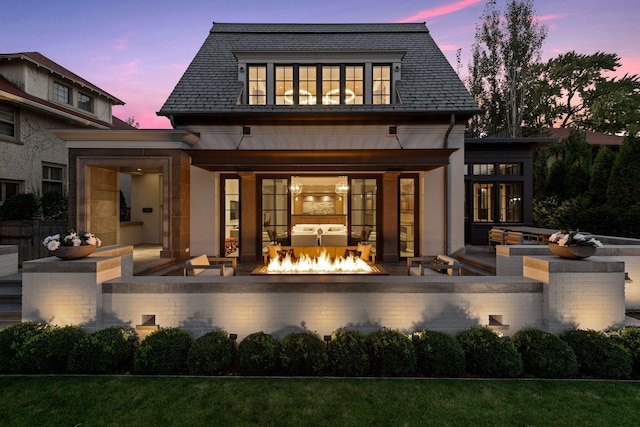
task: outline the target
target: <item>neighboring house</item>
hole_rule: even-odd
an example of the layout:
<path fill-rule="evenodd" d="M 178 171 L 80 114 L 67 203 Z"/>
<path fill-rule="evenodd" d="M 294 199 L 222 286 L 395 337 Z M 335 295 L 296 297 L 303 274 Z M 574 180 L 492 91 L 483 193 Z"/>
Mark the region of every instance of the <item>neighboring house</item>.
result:
<path fill-rule="evenodd" d="M 328 233 L 344 234 L 342 242 L 353 244 L 363 240 L 372 244 L 379 260 L 392 262 L 408 256 L 456 252 L 464 249 L 464 144 L 464 132 L 468 119 L 481 111 L 423 24 L 215 24 L 203 45 L 157 115 L 169 118 L 175 130 L 55 130 L 55 134 L 69 142 L 71 178 L 78 186 L 70 192 L 71 224 L 82 229 L 89 229 L 109 244 L 123 241 L 118 218 L 109 212 L 118 212 L 118 193 L 122 172 L 132 175 L 132 220 L 153 224 L 145 232 L 163 246 L 163 256 L 181 259 L 200 254 L 236 256 L 245 261 L 259 261 L 269 241 L 292 243 L 292 234 L 309 232 L 304 225 L 340 225 Z"/>
<path fill-rule="evenodd" d="M 56 191 L 66 195 L 68 179 L 68 153 L 64 141 L 48 131 L 57 128 L 82 128 L 99 129 L 132 128 L 128 124 L 112 116 L 112 106 L 125 104 L 120 100 L 37 52 L 0 54 L 0 204 L 9 197 L 19 192 L 29 192 L 41 195 L 49 191 Z"/>

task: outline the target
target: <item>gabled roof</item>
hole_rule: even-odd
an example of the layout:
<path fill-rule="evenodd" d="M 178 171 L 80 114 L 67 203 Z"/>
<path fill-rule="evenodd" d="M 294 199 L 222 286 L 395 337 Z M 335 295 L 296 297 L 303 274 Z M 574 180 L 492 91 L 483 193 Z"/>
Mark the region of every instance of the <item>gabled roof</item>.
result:
<path fill-rule="evenodd" d="M 66 108 L 60 105 L 29 94 L 14 85 L 4 77 L 0 75 L 0 100 L 6 100 L 14 103 L 43 111 L 46 113 L 64 116 L 81 124 L 104 128 L 127 129 L 133 129 L 133 127 L 112 115 L 112 123 L 103 121 L 69 108 Z"/>
<path fill-rule="evenodd" d="M 424 23 L 400 24 L 241 24 L 215 23 L 203 45 L 159 112 L 161 116 L 205 116 L 255 113 L 260 114 L 300 114 L 309 113 L 319 115 L 365 113 L 402 114 L 435 114 L 444 115 L 453 113 L 469 117 L 480 112 L 476 103 L 431 37 Z M 238 63 L 237 54 L 245 52 L 276 52 L 310 54 L 316 52 L 334 54 L 377 52 L 403 52 L 401 78 L 396 87 L 403 103 L 389 105 L 287 106 L 272 105 L 256 106 L 237 103 L 243 88 L 238 79 Z"/>
<path fill-rule="evenodd" d="M 114 105 L 124 105 L 124 102 L 72 72 L 46 57 L 38 52 L 25 52 L 21 53 L 0 54 L 0 62 L 2 61 L 21 60 L 29 62 L 39 67 L 42 67 L 57 75 L 61 78 L 66 79 L 106 98 Z"/>

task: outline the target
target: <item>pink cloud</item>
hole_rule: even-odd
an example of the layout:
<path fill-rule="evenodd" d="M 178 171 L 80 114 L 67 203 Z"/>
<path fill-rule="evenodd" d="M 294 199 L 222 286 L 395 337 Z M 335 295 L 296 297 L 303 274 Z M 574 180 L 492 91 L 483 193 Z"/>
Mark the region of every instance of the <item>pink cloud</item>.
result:
<path fill-rule="evenodd" d="M 543 22 L 556 20 L 564 18 L 567 14 L 549 14 L 545 15 L 537 16 L 533 19 L 538 22 Z"/>
<path fill-rule="evenodd" d="M 439 45 L 440 50 L 445 51 L 454 51 L 458 49 L 458 47 L 454 45 Z"/>
<path fill-rule="evenodd" d="M 424 20 L 456 12 L 463 9 L 470 7 L 482 2 L 484 0 L 459 0 L 459 1 L 441 6 L 436 7 L 431 9 L 423 10 L 412 16 L 399 20 L 400 23 L 407 22 L 411 22 Z"/>

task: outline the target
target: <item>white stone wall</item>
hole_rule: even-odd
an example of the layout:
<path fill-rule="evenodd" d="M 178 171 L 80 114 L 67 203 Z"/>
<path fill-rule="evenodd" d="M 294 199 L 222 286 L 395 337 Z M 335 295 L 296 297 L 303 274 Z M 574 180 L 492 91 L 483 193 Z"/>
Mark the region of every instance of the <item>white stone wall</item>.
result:
<path fill-rule="evenodd" d="M 588 260 L 567 260 L 556 257 L 524 257 L 524 276 L 543 282 L 544 288 L 543 314 L 545 321 L 545 330 L 556 333 L 572 328 L 602 330 L 620 326 L 624 323 L 625 315 L 624 266 L 622 262 L 607 260 L 608 257 L 592 257 Z"/>
<path fill-rule="evenodd" d="M 19 256 L 18 249 L 18 245 L 0 245 L 0 277 L 4 276 L 18 273 Z"/>

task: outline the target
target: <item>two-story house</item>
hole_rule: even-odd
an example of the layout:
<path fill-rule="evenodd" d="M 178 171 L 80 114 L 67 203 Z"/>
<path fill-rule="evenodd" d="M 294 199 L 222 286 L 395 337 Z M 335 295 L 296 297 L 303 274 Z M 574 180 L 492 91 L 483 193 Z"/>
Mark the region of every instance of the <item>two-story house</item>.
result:
<path fill-rule="evenodd" d="M 112 115 L 112 106 L 125 104 L 117 98 L 37 52 L 0 54 L 0 204 L 9 197 L 19 192 L 32 192 L 40 195 L 52 190 L 66 195 L 68 178 L 68 152 L 64 141 L 48 131 L 55 128 L 88 128 L 97 129 L 132 128 L 128 124 Z"/>
<path fill-rule="evenodd" d="M 149 178 L 131 191 L 147 198 L 143 205 L 133 200 L 132 216 L 159 213 L 163 255 L 180 259 L 199 254 L 237 256 L 242 260 L 257 261 L 270 241 L 289 243 L 322 227 L 324 234 L 342 234 L 335 239 L 352 244 L 363 240 L 372 244 L 380 260 L 391 261 L 413 255 L 456 252 L 464 247 L 464 131 L 467 120 L 480 110 L 423 24 L 235 24 L 215 23 L 200 49 L 158 114 L 170 119 L 174 130 L 58 130 L 54 132 L 68 142 L 72 181 L 78 184 L 70 193 L 72 225 L 99 233 L 106 243 L 117 243 L 121 238 L 117 218 L 105 214 L 104 203 L 110 201 L 116 207 L 120 173 L 133 171 Z"/>

